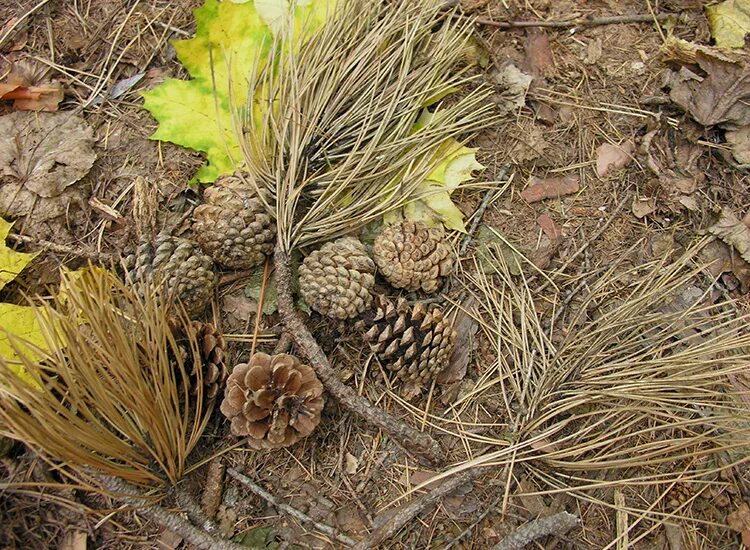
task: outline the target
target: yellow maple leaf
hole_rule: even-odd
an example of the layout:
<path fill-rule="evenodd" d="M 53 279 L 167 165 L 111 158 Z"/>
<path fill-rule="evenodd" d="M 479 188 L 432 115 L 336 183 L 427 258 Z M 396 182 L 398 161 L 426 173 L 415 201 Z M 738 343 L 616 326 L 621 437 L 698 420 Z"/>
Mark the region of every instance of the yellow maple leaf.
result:
<path fill-rule="evenodd" d="M 729 48 L 741 48 L 745 46 L 745 37 L 750 31 L 750 0 L 726 0 L 718 4 L 710 5 L 705 8 L 712 34 L 718 47 Z"/>

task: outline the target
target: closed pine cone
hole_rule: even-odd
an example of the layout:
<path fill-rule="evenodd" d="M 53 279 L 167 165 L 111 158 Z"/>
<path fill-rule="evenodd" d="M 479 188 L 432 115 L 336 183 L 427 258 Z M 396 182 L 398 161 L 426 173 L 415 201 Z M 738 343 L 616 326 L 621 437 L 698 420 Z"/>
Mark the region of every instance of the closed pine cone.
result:
<path fill-rule="evenodd" d="M 226 176 L 204 191 L 204 203 L 195 209 L 193 229 L 194 237 L 204 251 L 218 263 L 231 269 L 247 269 L 263 263 L 267 255 L 273 251 L 276 226 L 254 187 L 236 176 Z"/>
<path fill-rule="evenodd" d="M 395 378 L 410 381 L 430 381 L 446 368 L 456 339 L 456 333 L 438 308 L 428 309 L 421 301 L 411 307 L 404 298 L 399 298 L 396 304 L 384 297 L 377 296 L 376 311 L 372 319 L 366 319 L 363 325 L 369 328 L 364 336 L 371 349 L 388 370 L 394 374 Z"/>
<path fill-rule="evenodd" d="M 231 422 L 231 431 L 233 435 L 242 437 L 249 436 L 249 444 L 257 449 L 286 447 L 309 435 L 320 422 L 320 415 L 324 404 L 323 387 L 311 367 L 303 364 L 296 357 L 286 354 L 270 355 L 263 353 L 255 353 L 248 362 L 236 365 L 228 379 L 221 411 Z"/>
<path fill-rule="evenodd" d="M 374 263 L 359 240 L 351 237 L 345 237 L 326 244 L 306 257 L 299 269 L 299 283 L 302 296 L 311 308 L 334 319 L 347 319 L 355 317 L 363 312 L 371 306 L 375 267 Z"/>
<path fill-rule="evenodd" d="M 144 281 L 164 285 L 169 299 L 179 299 L 191 317 L 200 314 L 212 299 L 214 288 L 217 282 L 217 277 L 212 259 L 202 252 L 195 242 L 187 239 L 172 236 L 167 233 L 159 233 L 154 244 L 146 243 L 139 246 L 135 259 L 135 265 L 130 275 L 135 282 Z"/>
<path fill-rule="evenodd" d="M 453 268 L 454 256 L 441 227 L 432 228 L 422 221 L 404 220 L 384 228 L 374 241 L 373 252 L 375 262 L 379 270 L 392 286 L 412 291 L 421 289 L 427 292 L 436 292 L 440 283 L 440 278 L 450 274 Z"/>

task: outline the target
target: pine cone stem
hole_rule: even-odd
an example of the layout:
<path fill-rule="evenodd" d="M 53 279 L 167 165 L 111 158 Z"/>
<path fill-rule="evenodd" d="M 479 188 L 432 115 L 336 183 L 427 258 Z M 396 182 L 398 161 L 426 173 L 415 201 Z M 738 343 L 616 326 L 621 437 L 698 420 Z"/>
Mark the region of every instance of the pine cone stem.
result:
<path fill-rule="evenodd" d="M 277 244 L 274 255 L 276 277 L 278 308 L 285 327 L 315 372 L 329 394 L 335 398 L 347 409 L 388 434 L 406 450 L 422 462 L 435 465 L 444 461 L 443 453 L 436 441 L 429 435 L 418 431 L 398 420 L 383 410 L 375 406 L 339 380 L 324 352 L 299 316 L 294 304 L 292 292 L 292 280 L 290 255 Z"/>

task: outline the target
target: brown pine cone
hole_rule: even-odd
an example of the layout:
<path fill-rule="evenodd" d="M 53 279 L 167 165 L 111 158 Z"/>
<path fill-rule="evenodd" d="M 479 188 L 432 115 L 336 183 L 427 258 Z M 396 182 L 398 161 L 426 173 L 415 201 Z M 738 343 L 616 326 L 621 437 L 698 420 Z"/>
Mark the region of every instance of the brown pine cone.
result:
<path fill-rule="evenodd" d="M 149 243 L 141 244 L 133 261 L 135 265 L 130 273 L 134 282 L 145 281 L 164 285 L 170 299 L 179 299 L 191 317 L 200 314 L 212 299 L 213 291 L 218 279 L 211 259 L 200 250 L 196 243 L 190 240 L 172 236 L 167 233 L 160 233 L 153 244 Z"/>
<path fill-rule="evenodd" d="M 404 298 L 399 298 L 396 304 L 381 295 L 376 300 L 376 312 L 370 319 L 366 319 L 362 325 L 369 328 L 365 334 L 365 339 L 384 366 L 393 373 L 396 379 L 415 381 L 428 381 L 436 377 L 448 364 L 456 338 L 456 333 L 437 307 L 429 309 L 421 302 L 416 303 L 412 308 Z"/>
<path fill-rule="evenodd" d="M 373 256 L 379 270 L 392 286 L 410 291 L 423 290 L 427 292 L 435 292 L 440 284 L 440 278 L 449 275 L 452 271 L 455 258 L 452 250 L 446 240 L 442 227 L 431 228 L 421 221 L 404 220 L 384 228 L 374 241 Z"/>
<path fill-rule="evenodd" d="M 204 203 L 196 208 L 194 212 L 193 234 L 202 249 L 219 264 L 234 269 L 248 269 L 263 263 L 267 255 L 273 251 L 276 229 L 275 222 L 267 211 L 255 188 L 237 176 L 224 176 L 204 192 Z"/>
<path fill-rule="evenodd" d="M 223 388 L 228 375 L 224 360 L 225 342 L 223 336 L 212 324 L 196 321 L 192 321 L 187 329 L 177 318 L 170 318 L 170 327 L 175 338 L 186 369 L 190 369 L 189 376 L 193 394 L 197 394 L 198 369 L 200 369 L 203 388 L 203 396 L 206 401 L 213 401 Z M 194 359 L 193 350 L 197 352 L 198 356 L 197 360 Z"/>
<path fill-rule="evenodd" d="M 221 411 L 231 422 L 231 431 L 234 436 L 249 436 L 249 444 L 256 449 L 276 448 L 290 446 L 311 433 L 320 421 L 320 415 L 324 404 L 323 387 L 311 367 L 301 363 L 298 358 L 288 354 L 268 355 L 264 353 L 255 353 L 248 362 L 236 365 L 228 379 Z"/>
<path fill-rule="evenodd" d="M 301 295 L 311 308 L 334 319 L 347 319 L 355 317 L 369 308 L 372 302 L 371 290 L 374 286 L 375 265 L 367 253 L 363 244 L 357 238 L 345 237 L 326 244 L 306 257 L 299 269 L 299 282 Z"/>

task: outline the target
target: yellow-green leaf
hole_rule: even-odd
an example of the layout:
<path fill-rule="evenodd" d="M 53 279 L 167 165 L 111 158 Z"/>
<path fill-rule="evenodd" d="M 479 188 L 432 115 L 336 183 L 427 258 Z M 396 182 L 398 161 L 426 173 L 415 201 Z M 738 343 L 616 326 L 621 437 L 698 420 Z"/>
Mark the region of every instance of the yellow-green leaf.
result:
<path fill-rule="evenodd" d="M 41 331 L 36 310 L 32 307 L 6 303 L 0 303 L 0 318 L 2 322 L 0 333 L 0 355 L 13 371 L 25 381 L 30 382 L 31 378 L 25 371 L 18 361 L 17 349 L 33 361 L 37 359 L 38 355 L 34 348 L 24 344 L 28 343 L 41 349 L 46 349 L 46 341 Z M 14 341 L 15 347 L 11 344 L 11 337 Z"/>
<path fill-rule="evenodd" d="M 0 291 L 8 283 L 15 279 L 18 274 L 32 261 L 36 254 L 30 254 L 17 252 L 5 245 L 5 241 L 12 226 L 13 225 L 0 217 Z"/>
<path fill-rule="evenodd" d="M 724 0 L 726 1 L 705 8 L 712 34 L 718 47 L 729 48 L 741 48 L 745 46 L 745 35 L 750 33 L 750 0 Z"/>
<path fill-rule="evenodd" d="M 242 108 L 246 101 L 248 92 L 248 76 L 257 60 L 265 61 L 272 37 L 270 25 L 277 30 L 281 24 L 284 15 L 292 13 L 289 0 L 224 1 L 206 0 L 202 7 L 195 9 L 196 33 L 194 38 L 175 41 L 174 46 L 179 59 L 190 74 L 191 80 L 170 79 L 144 94 L 144 106 L 160 124 L 151 139 L 166 141 L 205 153 L 208 163 L 196 175 L 195 180 L 202 182 L 212 182 L 220 175 L 232 172 L 243 160 L 232 123 L 232 108 Z M 334 0 L 297 1 L 293 21 L 296 29 L 306 25 L 309 29 L 321 24 Z"/>

